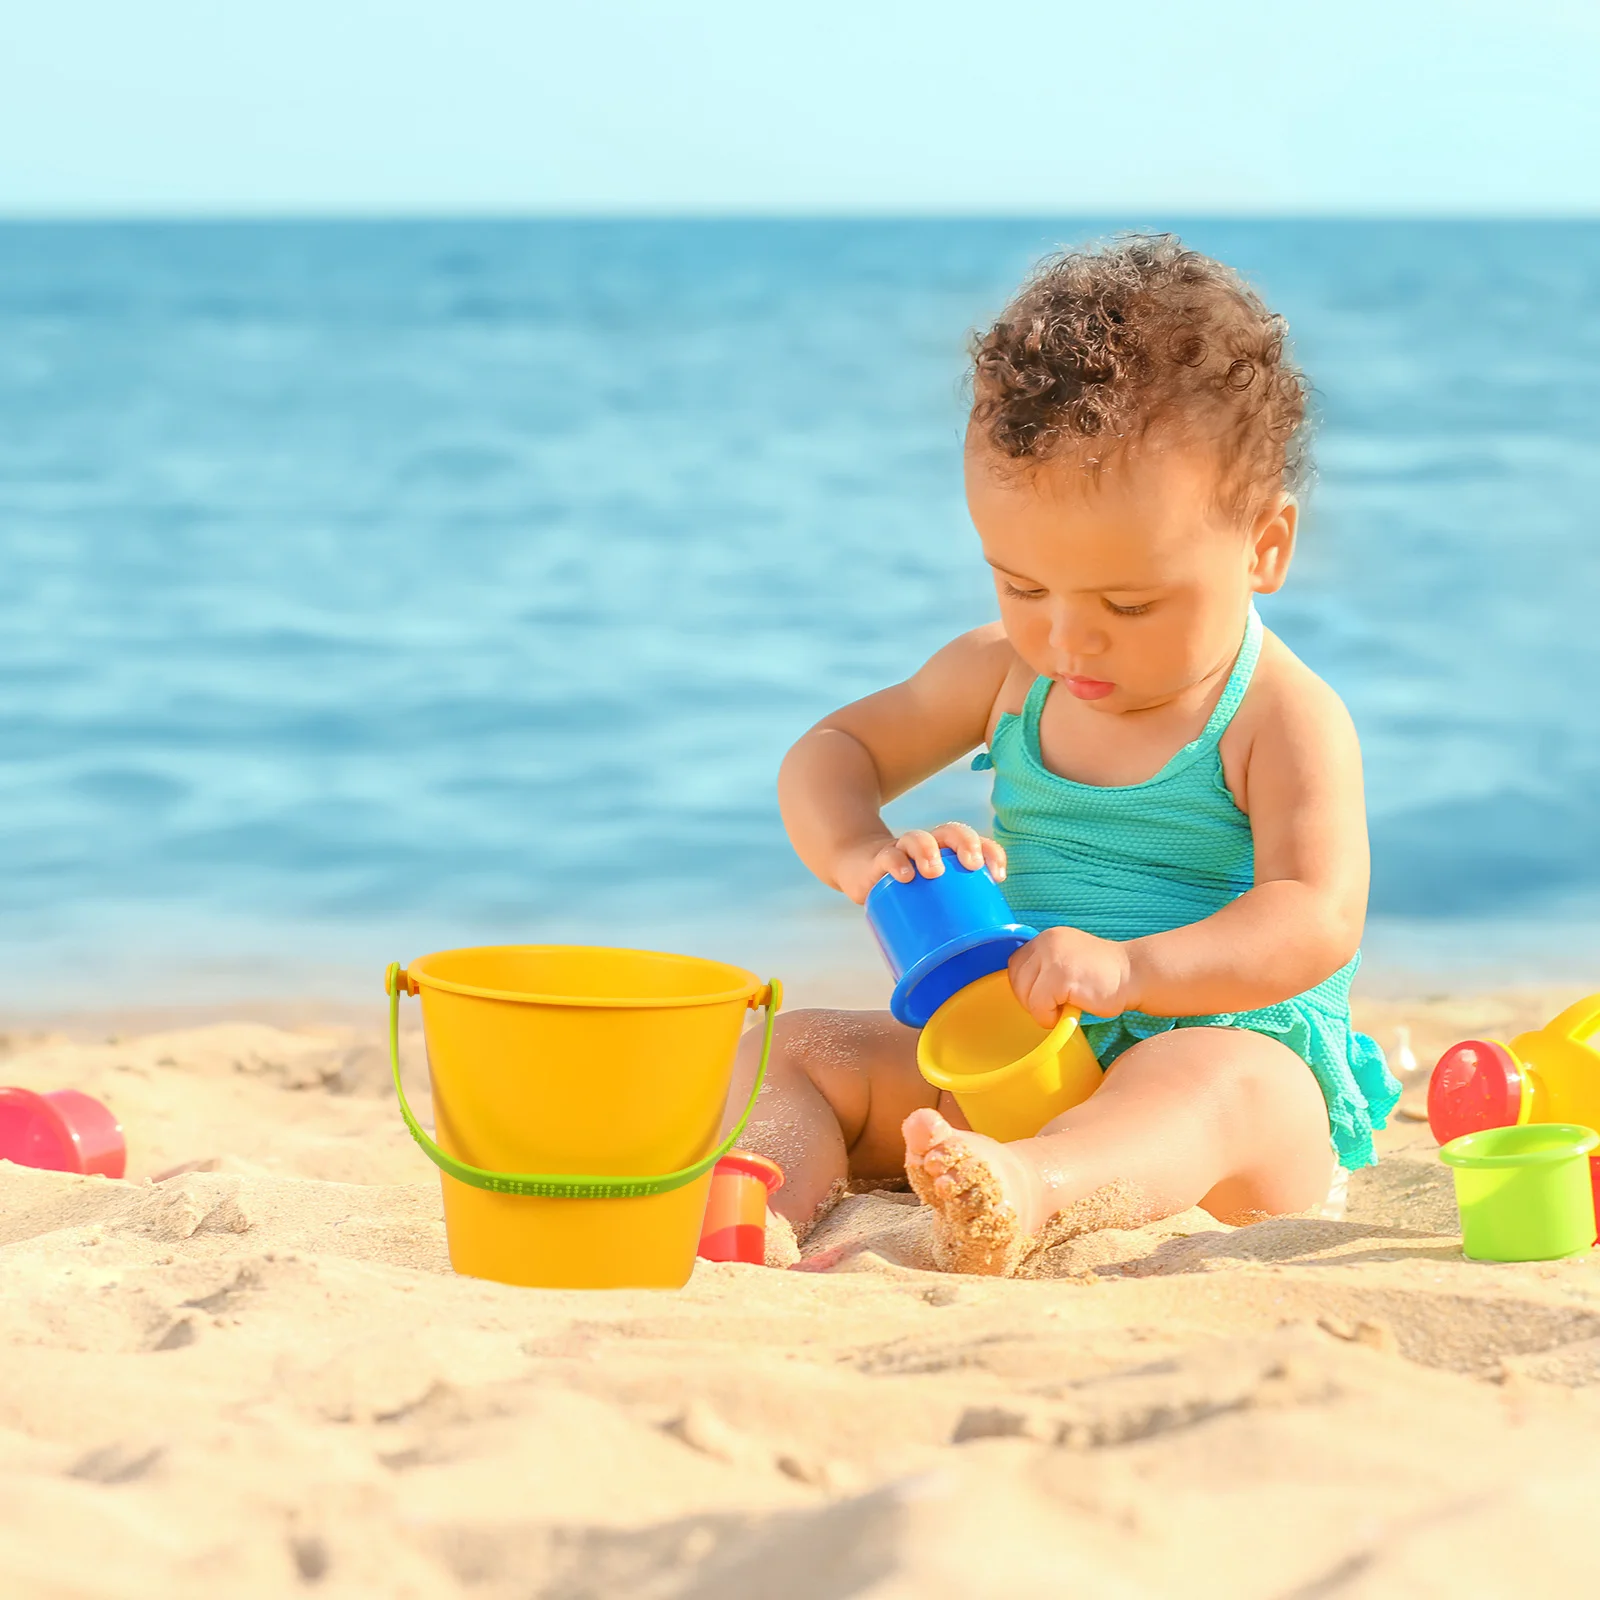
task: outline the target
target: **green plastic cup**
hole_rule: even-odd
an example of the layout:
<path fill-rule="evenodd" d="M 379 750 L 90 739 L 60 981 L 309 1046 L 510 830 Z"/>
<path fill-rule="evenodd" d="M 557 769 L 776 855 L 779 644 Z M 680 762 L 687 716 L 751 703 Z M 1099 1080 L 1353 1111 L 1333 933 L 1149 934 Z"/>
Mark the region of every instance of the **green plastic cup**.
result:
<path fill-rule="evenodd" d="M 1585 1253 L 1596 1238 L 1595 1200 L 1587 1156 L 1600 1142 L 1596 1132 L 1574 1124 L 1542 1123 L 1488 1129 L 1453 1139 L 1440 1150 L 1441 1159 L 1452 1168 L 1463 1233 L 1463 1250 L 1468 1259 L 1505 1262 L 1548 1260 Z"/>

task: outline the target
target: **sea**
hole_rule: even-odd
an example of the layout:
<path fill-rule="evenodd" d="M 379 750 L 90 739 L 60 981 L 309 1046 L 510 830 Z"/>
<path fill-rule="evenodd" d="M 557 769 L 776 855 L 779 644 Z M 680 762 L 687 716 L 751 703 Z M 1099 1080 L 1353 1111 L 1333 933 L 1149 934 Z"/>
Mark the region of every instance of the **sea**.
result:
<path fill-rule="evenodd" d="M 18 223 L 0 225 L 0 1008 L 10 1013 L 283 996 L 374 997 L 386 962 L 465 943 L 555 940 L 679 948 L 781 973 L 877 962 L 854 907 L 810 878 L 783 836 L 773 784 L 785 748 L 828 709 L 906 675 L 943 642 L 995 614 L 959 481 L 966 343 L 1043 253 L 1133 226 L 1164 227 L 1241 268 L 1284 314 L 1316 388 L 1318 472 L 1290 585 L 1262 607 L 1269 624 L 1345 697 L 1362 735 L 1374 855 L 1368 981 L 1600 981 L 1600 223 L 1129 219 Z M 890 808 L 901 823 L 987 817 L 986 780 L 958 765 Z"/>

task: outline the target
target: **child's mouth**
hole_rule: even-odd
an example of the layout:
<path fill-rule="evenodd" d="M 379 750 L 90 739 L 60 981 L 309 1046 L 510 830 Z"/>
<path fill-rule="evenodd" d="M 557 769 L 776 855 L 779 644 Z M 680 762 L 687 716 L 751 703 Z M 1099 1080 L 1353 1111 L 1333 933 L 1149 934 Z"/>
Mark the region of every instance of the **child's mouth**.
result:
<path fill-rule="evenodd" d="M 1058 680 L 1076 697 L 1083 700 L 1096 700 L 1109 695 L 1116 687 L 1114 682 L 1067 674 Z"/>

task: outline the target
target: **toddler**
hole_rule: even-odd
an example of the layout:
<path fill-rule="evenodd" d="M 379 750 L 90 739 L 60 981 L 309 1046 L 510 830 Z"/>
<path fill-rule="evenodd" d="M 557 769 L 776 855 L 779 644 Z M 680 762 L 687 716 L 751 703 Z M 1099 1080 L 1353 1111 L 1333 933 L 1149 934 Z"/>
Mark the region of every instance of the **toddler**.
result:
<path fill-rule="evenodd" d="M 953 1100 L 926 1083 L 916 1067 L 916 1033 L 884 1013 L 805 1011 L 780 1019 L 768 1078 L 745 1142 L 783 1164 L 788 1180 L 774 1201 L 802 1235 L 850 1180 L 906 1176 L 935 1214 L 939 1263 L 953 1271 L 1010 1274 L 1039 1242 L 1083 1227 L 1137 1224 L 1199 1204 L 1226 1223 L 1307 1210 L 1322 1202 L 1336 1173 L 1374 1162 L 1372 1139 L 1400 1093 L 1376 1044 L 1352 1030 L 1347 1003 L 1367 901 L 1368 863 L 1359 745 L 1341 700 L 1260 623 L 1252 596 L 1278 591 L 1290 568 L 1305 461 L 1306 384 L 1287 352 L 1284 324 L 1233 271 L 1165 236 L 1139 236 L 1046 262 L 974 348 L 973 401 L 965 448 L 967 503 L 998 593 L 1000 621 L 953 640 L 910 677 L 826 716 L 789 751 L 778 784 L 792 845 L 815 875 L 860 903 L 881 876 L 939 875 L 941 844 L 971 868 L 986 863 L 1019 919 L 1044 930 L 1009 963 L 1015 996 L 1042 1025 L 1077 1006 L 1105 1075 L 1099 1089 L 1029 1139 L 1003 1144 L 968 1130 Z M 880 818 L 883 804 L 981 745 L 973 766 L 993 771 L 994 838 L 956 822 L 894 836 Z"/>

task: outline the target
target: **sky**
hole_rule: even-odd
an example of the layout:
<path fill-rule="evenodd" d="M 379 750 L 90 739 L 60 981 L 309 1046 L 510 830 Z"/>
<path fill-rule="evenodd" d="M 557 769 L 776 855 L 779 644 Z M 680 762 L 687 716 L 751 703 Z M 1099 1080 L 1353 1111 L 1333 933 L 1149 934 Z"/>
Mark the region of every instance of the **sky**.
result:
<path fill-rule="evenodd" d="M 1600 4 L 1595 0 L 1101 0 L 563 0 L 0 0 L 0 215 L 997 213 L 1002 214 L 1600 214 Z"/>

